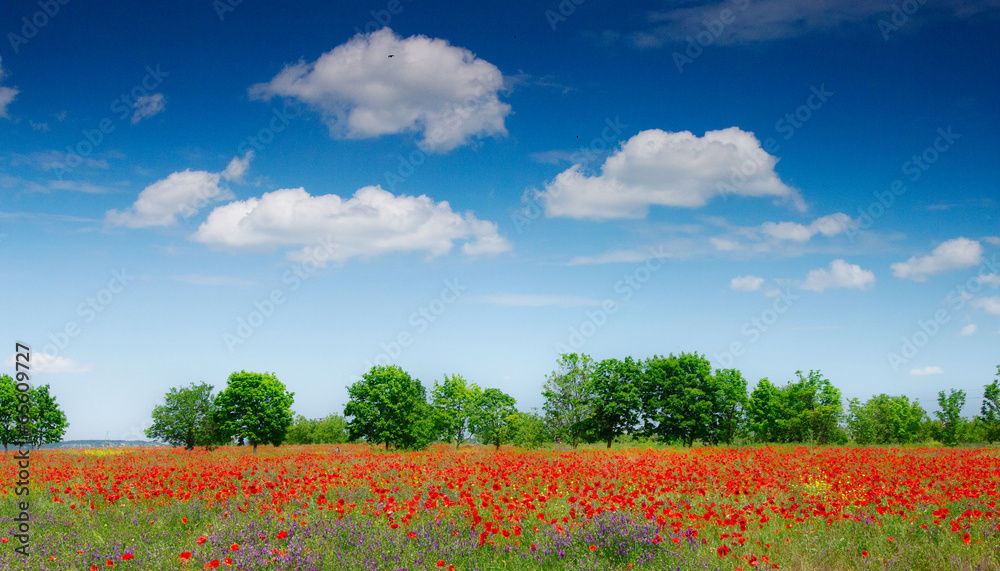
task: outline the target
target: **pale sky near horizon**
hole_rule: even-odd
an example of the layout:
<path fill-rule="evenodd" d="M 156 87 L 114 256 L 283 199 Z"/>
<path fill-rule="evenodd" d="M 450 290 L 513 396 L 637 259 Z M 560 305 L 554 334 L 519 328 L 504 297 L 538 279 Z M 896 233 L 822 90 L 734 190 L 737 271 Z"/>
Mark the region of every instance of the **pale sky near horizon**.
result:
<path fill-rule="evenodd" d="M 266 3 L 259 0 L 150 3 L 9 1 L 0 18 L 0 339 L 8 345 L 0 372 L 13 373 L 14 342 L 28 342 L 35 354 L 34 382 L 49 384 L 72 424 L 65 439 L 141 439 L 151 411 L 170 387 L 205 380 L 220 389 L 235 370 L 273 371 L 295 394 L 294 410 L 311 418 L 344 411 L 346 388 L 374 363 L 397 363 L 429 388 L 449 373 L 513 394 L 522 410 L 541 406 L 540 386 L 564 349 L 604 358 L 698 351 L 719 367 L 738 368 L 753 386 L 762 376 L 782 385 L 798 370 L 820 369 L 848 398 L 905 393 L 933 411 L 939 389 L 965 389 L 967 416 L 978 413 L 983 387 L 995 377 L 1000 339 L 999 110 L 997 106 L 1000 5 L 996 1 L 933 3 L 753 0 L 717 2 L 476 2 Z"/>

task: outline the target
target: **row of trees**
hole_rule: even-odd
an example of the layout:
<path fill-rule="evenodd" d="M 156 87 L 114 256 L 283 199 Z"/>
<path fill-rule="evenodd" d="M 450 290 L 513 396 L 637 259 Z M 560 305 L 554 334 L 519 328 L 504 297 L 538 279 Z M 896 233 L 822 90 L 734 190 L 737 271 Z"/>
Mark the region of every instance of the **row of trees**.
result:
<path fill-rule="evenodd" d="M 496 388 L 483 389 L 459 375 L 445 376 L 442 383 L 434 383 L 430 403 L 421 383 L 397 366 L 375 366 L 357 382 L 348 388 L 349 399 L 343 414 L 351 419 L 347 426 L 349 440 L 363 439 L 368 442 L 398 449 L 422 448 L 438 439 L 456 444 L 456 448 L 473 436 L 481 443 L 499 447 L 505 443 L 543 438 L 537 431 L 537 422 L 532 422 L 531 415 L 520 413 L 513 397 Z"/>
<path fill-rule="evenodd" d="M 939 393 L 939 409 L 932 420 L 918 403 L 903 396 L 877 395 L 864 402 L 851 398 L 845 412 L 840 391 L 818 371 L 796 372 L 796 378 L 780 386 L 763 377 L 748 395 L 746 379 L 736 369 L 712 369 L 709 360 L 694 352 L 643 359 L 607 359 L 597 362 L 585 354 L 563 354 L 543 384 L 543 414 L 519 411 L 513 397 L 494 387 L 484 389 L 458 375 L 446 375 L 441 382 L 435 381 L 429 395 L 424 385 L 397 366 L 375 366 L 349 388 L 343 416 L 332 414 L 322 419 L 291 418 L 292 396 L 273 374 L 233 373 L 226 389 L 213 398 L 211 385 L 202 384 L 172 389 L 153 413 L 154 423 L 147 436 L 190 448 L 224 443 L 278 444 L 336 443 L 361 440 L 390 449 L 420 449 L 437 440 L 460 446 L 472 439 L 498 448 L 507 442 L 530 447 L 554 440 L 577 446 L 583 442 L 600 442 L 610 447 L 617 438 L 649 439 L 686 445 L 743 442 L 768 443 L 814 443 L 903 444 L 934 439 L 949 445 L 967 441 L 1000 440 L 1000 365 L 995 380 L 985 388 L 981 415 L 968 420 L 961 416 L 966 393 L 954 390 Z"/>
<path fill-rule="evenodd" d="M 248 442 L 256 452 L 258 444 L 280 445 L 285 439 L 287 431 L 293 420 L 291 409 L 294 393 L 290 393 L 274 374 L 239 371 L 229 376 L 226 389 L 213 397 L 213 386 L 203 382 L 185 387 L 172 388 L 166 395 L 164 404 L 154 408 L 152 415 L 153 423 L 145 432 L 147 437 L 172 444 L 185 446 L 189 450 L 197 446 L 211 447 L 219 444 L 231 442 L 241 445 Z"/>
<path fill-rule="evenodd" d="M 57 403 L 47 384 L 33 387 L 23 393 L 17 390 L 17 384 L 12 377 L 5 374 L 0 376 L 0 440 L 6 452 L 11 444 L 24 442 L 38 449 L 44 443 L 60 442 L 68 426 L 66 416 Z M 27 423 L 23 425 L 18 420 L 25 414 L 24 405 L 27 405 Z M 27 402 L 21 401 L 20 394 L 27 394 Z"/>

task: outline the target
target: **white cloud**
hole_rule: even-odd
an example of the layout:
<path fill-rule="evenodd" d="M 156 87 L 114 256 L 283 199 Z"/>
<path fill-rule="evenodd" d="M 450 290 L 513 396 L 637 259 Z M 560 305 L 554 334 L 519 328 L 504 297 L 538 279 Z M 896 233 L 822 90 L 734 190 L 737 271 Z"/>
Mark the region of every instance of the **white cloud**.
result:
<path fill-rule="evenodd" d="M 821 234 L 830 237 L 843 232 L 851 221 L 850 217 L 842 213 L 836 213 L 816 219 L 808 226 L 793 222 L 766 222 L 761 225 L 761 230 L 764 234 L 778 239 L 802 242 L 807 241 L 817 234 Z"/>
<path fill-rule="evenodd" d="M 238 182 L 242 180 L 243 176 L 248 169 L 250 161 L 253 156 L 253 151 L 248 151 L 242 158 L 238 157 L 234 157 L 227 166 L 227 168 L 221 173 L 222 179 Z"/>
<path fill-rule="evenodd" d="M 764 151 L 755 136 L 736 127 L 706 132 L 702 138 L 687 132 L 667 132 L 657 129 L 642 131 L 627 141 L 603 163 L 600 175 L 587 175 L 579 163 L 556 176 L 536 197 L 546 203 L 546 216 L 594 219 L 625 218 L 643 218 L 651 205 L 686 207 L 701 207 L 714 197 L 726 194 L 757 197 L 768 196 L 793 203 L 798 209 L 804 209 L 804 204 L 797 190 L 784 184 L 773 169 L 778 159 Z"/>
<path fill-rule="evenodd" d="M 210 286 L 249 286 L 254 285 L 254 282 L 226 276 L 190 274 L 171 276 L 172 280 L 193 285 Z"/>
<path fill-rule="evenodd" d="M 68 169 L 68 160 L 78 161 L 82 160 L 82 164 L 92 168 L 107 169 L 111 167 L 108 161 L 102 158 L 98 159 L 91 156 L 81 158 L 80 156 L 75 154 L 69 155 L 61 151 L 55 150 L 33 152 L 30 156 L 16 153 L 11 153 L 11 166 L 17 166 L 28 165 L 34 168 L 45 171 L 59 169 Z"/>
<path fill-rule="evenodd" d="M 567 265 L 595 265 L 615 263 L 634 263 L 643 262 L 652 258 L 666 259 L 672 256 L 663 245 L 640 250 L 636 249 L 615 250 L 606 252 L 593 256 L 588 256 L 584 255 L 576 256 L 569 261 Z"/>
<path fill-rule="evenodd" d="M 119 225 L 134 228 L 157 226 L 169 226 L 175 224 L 178 216 L 186 218 L 195 214 L 203 207 L 210 203 L 235 198 L 228 188 L 220 186 L 221 180 L 239 180 L 246 170 L 253 152 L 249 150 L 242 159 L 237 157 L 232 160 L 224 171 L 216 173 L 188 170 L 172 173 L 166 178 L 154 183 L 143 190 L 131 208 L 120 212 L 113 209 L 106 212 L 106 222 L 111 225 Z"/>
<path fill-rule="evenodd" d="M 19 92 L 16 88 L 0 86 L 0 117 L 8 117 L 7 111 L 7 107 L 14 99 Z M 4 75 L 2 69 L 2 61 L 0 61 L 0 80 L 2 80 Z"/>
<path fill-rule="evenodd" d="M 31 355 L 31 370 L 37 373 L 78 373 L 91 371 L 93 368 L 93 364 L 79 364 L 75 360 L 68 358 L 34 351 Z M 16 355 L 11 355 L 5 362 L 5 366 L 14 367 Z"/>
<path fill-rule="evenodd" d="M 98 186 L 88 182 L 83 181 L 61 180 L 50 180 L 48 183 L 48 188 L 58 190 L 66 190 L 94 194 L 99 194 L 111 192 L 114 190 L 107 187 Z"/>
<path fill-rule="evenodd" d="M 570 295 L 519 294 L 501 294 L 497 295 L 484 295 L 476 298 L 482 302 L 509 306 L 537 307 L 550 306 L 572 307 L 579 306 L 598 306 L 603 302 L 599 299 Z"/>
<path fill-rule="evenodd" d="M 982 257 L 982 245 L 977 241 L 962 237 L 940 243 L 931 254 L 919 257 L 913 256 L 906 262 L 893 263 L 891 267 L 894 276 L 919 282 L 924 282 L 929 275 L 966 268 L 980 264 Z"/>
<path fill-rule="evenodd" d="M 719 251 L 733 251 L 738 250 L 742 247 L 739 243 L 727 238 L 717 237 L 712 237 L 708 239 L 712 245 Z"/>
<path fill-rule="evenodd" d="M 992 297 L 983 297 L 972 300 L 971 305 L 974 307 L 982 309 L 991 314 L 1000 315 L 1000 296 L 994 296 Z"/>
<path fill-rule="evenodd" d="M 982 275 L 978 276 L 977 280 L 981 283 L 987 284 L 994 288 L 1000 287 L 1000 275 L 995 274 L 991 273 L 991 274 Z"/>
<path fill-rule="evenodd" d="M 729 288 L 738 291 L 758 291 L 763 283 L 765 279 L 752 275 L 748 275 L 744 276 L 739 276 L 732 278 Z"/>
<path fill-rule="evenodd" d="M 301 188 L 276 190 L 261 196 L 216 207 L 191 238 L 214 248 L 236 250 L 269 250 L 281 246 L 304 246 L 302 251 L 288 255 L 292 259 L 305 259 L 343 261 L 356 256 L 373 256 L 389 252 L 423 251 L 432 257 L 448 253 L 456 240 L 467 240 L 462 249 L 467 255 L 493 255 L 509 250 L 511 245 L 498 234 L 496 223 L 477 219 L 470 211 L 463 215 L 453 211 L 446 201 L 436 203 L 426 196 L 395 196 L 376 185 L 360 189 L 348 200 L 333 194 L 313 196 Z"/>
<path fill-rule="evenodd" d="M 994 236 L 987 236 L 982 238 L 982 240 L 990 244 L 1000 246 L 1000 237 Z"/>
<path fill-rule="evenodd" d="M 937 374 L 943 374 L 944 372 L 942 368 L 938 366 L 929 366 L 921 368 L 914 368 L 910 370 L 909 374 L 919 376 Z"/>
<path fill-rule="evenodd" d="M 33 130 L 43 132 L 47 132 L 50 130 L 49 126 L 47 122 L 37 122 L 29 119 L 29 124 Z"/>
<path fill-rule="evenodd" d="M 840 258 L 831 262 L 829 270 L 823 268 L 812 270 L 808 273 L 806 279 L 798 286 L 802 289 L 819 292 L 823 292 L 825 289 L 846 288 L 868 289 L 875 283 L 876 279 L 872 271 L 862 269 L 859 265 L 850 264 Z"/>
<path fill-rule="evenodd" d="M 303 61 L 287 66 L 269 82 L 255 85 L 250 89 L 251 97 L 266 99 L 275 96 L 296 98 L 321 111 L 333 137 L 364 138 L 410 131 L 421 132 L 423 136 L 422 147 L 429 152 L 446 152 L 476 137 L 507 134 L 503 119 L 510 113 L 510 105 L 500 102 L 498 94 L 503 88 L 503 77 L 499 69 L 466 49 L 450 45 L 447 41 L 419 35 L 401 39 L 387 27 L 367 35 L 358 35 L 310 63 Z"/>
<path fill-rule="evenodd" d="M 158 93 L 139 97 L 136 101 L 134 108 L 135 109 L 130 122 L 134 125 L 138 123 L 142 120 L 156 115 L 163 111 L 165 107 L 164 95 L 161 93 Z"/>
<path fill-rule="evenodd" d="M 961 336 L 967 336 L 971 335 L 975 333 L 977 329 L 977 324 L 966 324 L 962 329 L 959 334 Z"/>

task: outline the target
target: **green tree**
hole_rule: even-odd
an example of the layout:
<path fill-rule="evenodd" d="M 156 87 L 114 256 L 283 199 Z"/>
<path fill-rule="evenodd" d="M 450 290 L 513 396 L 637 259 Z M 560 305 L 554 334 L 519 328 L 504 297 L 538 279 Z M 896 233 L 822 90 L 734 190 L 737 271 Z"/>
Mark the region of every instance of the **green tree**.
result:
<path fill-rule="evenodd" d="M 591 379 L 591 403 L 592 415 L 590 421 L 593 429 L 587 432 L 594 440 L 604 442 L 610 448 L 615 438 L 634 429 L 638 423 L 642 405 L 639 384 L 641 376 L 641 366 L 629 356 L 622 360 L 606 359 L 599 362 L 594 369 Z"/>
<path fill-rule="evenodd" d="M 950 389 L 950 393 L 946 396 L 943 390 L 938 393 L 938 403 L 940 410 L 935 412 L 935 416 L 943 423 L 940 432 L 940 441 L 947 446 L 956 446 L 958 443 L 958 436 L 962 429 L 963 419 L 961 416 L 961 411 L 964 406 L 966 396 L 963 390 Z"/>
<path fill-rule="evenodd" d="M 537 413 L 537 409 L 532 409 L 533 412 L 523 412 L 518 415 L 516 429 L 513 441 L 517 446 L 528 448 L 538 448 L 553 440 L 553 435 L 543 415 Z"/>
<path fill-rule="evenodd" d="M 985 426 L 984 435 L 987 442 L 991 444 L 1000 439 L 1000 366 L 997 366 L 997 378 L 991 383 L 985 386 L 983 401 L 981 408 L 981 419 Z"/>
<path fill-rule="evenodd" d="M 338 414 L 331 414 L 326 417 L 317 419 L 309 419 L 301 415 L 297 415 L 286 433 L 285 442 L 289 444 L 337 444 L 347 442 L 347 421 Z"/>
<path fill-rule="evenodd" d="M 714 381 L 716 393 L 715 400 L 714 426 L 712 428 L 716 442 L 732 443 L 742 429 L 748 401 L 747 390 L 747 383 L 738 369 L 716 369 Z"/>
<path fill-rule="evenodd" d="M 49 385 L 43 385 L 32 388 L 29 392 L 30 420 L 27 426 L 27 430 L 24 434 L 27 442 L 39 449 L 42 444 L 60 442 L 68 426 L 66 415 L 59 407 L 54 396 L 49 393 Z"/>
<path fill-rule="evenodd" d="M 904 444 L 919 441 L 926 413 L 916 400 L 912 402 L 905 396 L 892 396 L 880 394 L 863 403 L 856 399 L 850 399 L 846 419 L 847 429 L 855 442 L 862 445 L 875 444 Z"/>
<path fill-rule="evenodd" d="M 711 442 L 717 440 L 714 430 L 719 396 L 715 378 L 712 374 L 711 364 L 705 357 L 696 353 L 682 353 L 676 357 L 672 354 L 667 357 L 655 356 L 647 360 L 644 368 L 642 384 L 644 411 L 648 430 L 668 441 L 677 439 L 686 446 L 691 446 L 696 439 Z"/>
<path fill-rule="evenodd" d="M 803 375 L 802 371 L 795 371 L 799 381 L 790 383 L 784 388 L 786 409 L 784 419 L 778 422 L 784 425 L 787 441 L 821 444 L 832 442 L 843 414 L 843 410 L 840 391 L 818 371 L 810 371 L 808 376 Z"/>
<path fill-rule="evenodd" d="M 515 398 L 495 388 L 487 388 L 476 395 L 472 407 L 472 413 L 469 418 L 469 427 L 471 431 L 481 443 L 494 445 L 498 451 L 502 444 L 512 441 L 516 431 L 518 422 L 518 414 Z"/>
<path fill-rule="evenodd" d="M 564 438 L 575 448 L 586 435 L 589 421 L 593 415 L 593 405 L 592 401 L 594 364 L 592 359 L 584 354 L 562 354 L 557 363 L 558 368 L 548 376 L 543 386 L 545 419 L 556 437 Z"/>
<path fill-rule="evenodd" d="M 782 423 L 786 410 L 785 393 L 765 377 L 760 380 L 750 396 L 747 407 L 747 413 L 748 429 L 756 442 L 768 442 L 777 443 L 786 441 Z"/>
<path fill-rule="evenodd" d="M 298 445 L 313 444 L 313 433 L 318 423 L 317 419 L 309 419 L 302 415 L 295 415 L 292 423 L 286 431 L 285 439 L 285 443 L 292 445 Z"/>
<path fill-rule="evenodd" d="M 430 406 L 426 403 L 426 390 L 417 379 L 412 378 L 398 366 L 375 366 L 358 381 L 348 388 L 349 402 L 345 405 L 344 414 L 349 420 L 348 427 L 350 440 L 361 438 L 372 444 L 384 444 L 386 448 L 409 449 L 425 448 L 434 438 L 434 429 Z"/>
<path fill-rule="evenodd" d="M 4 446 L 6 452 L 10 444 L 21 441 L 21 436 L 18 430 L 18 393 L 14 379 L 8 375 L 4 374 L 0 376 L 0 441 Z"/>
<path fill-rule="evenodd" d="M 436 433 L 444 437 L 446 441 L 455 443 L 456 451 L 467 438 L 467 433 L 477 394 L 481 392 L 477 385 L 468 383 L 461 375 L 445 376 L 443 382 L 439 384 L 435 381 L 432 391 L 432 408 Z"/>
<path fill-rule="evenodd" d="M 312 433 L 312 439 L 314 444 L 338 444 L 348 442 L 348 426 L 347 421 L 343 416 L 336 414 L 330 414 L 318 420 Z"/>
<path fill-rule="evenodd" d="M 221 441 L 215 424 L 216 405 L 212 396 L 213 386 L 202 382 L 196 385 L 192 382 L 188 387 L 172 387 L 165 395 L 163 405 L 156 406 L 152 412 L 153 425 L 145 430 L 146 437 L 177 446 L 185 446 L 187 450 L 191 450 L 196 446 L 211 446 Z"/>
<path fill-rule="evenodd" d="M 215 423 L 222 438 L 234 437 L 241 442 L 245 440 L 251 444 L 255 454 L 258 444 L 271 444 L 277 447 L 283 442 L 288 428 L 293 421 L 291 409 L 294 394 L 287 391 L 285 385 L 272 373 L 260 373 L 241 371 L 230 375 L 227 386 L 215 399 L 216 409 L 214 415 Z"/>

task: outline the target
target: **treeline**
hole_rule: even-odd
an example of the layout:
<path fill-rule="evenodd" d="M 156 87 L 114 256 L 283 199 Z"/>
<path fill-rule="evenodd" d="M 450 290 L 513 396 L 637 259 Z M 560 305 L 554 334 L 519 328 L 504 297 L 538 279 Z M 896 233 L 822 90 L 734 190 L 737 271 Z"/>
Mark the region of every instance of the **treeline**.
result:
<path fill-rule="evenodd" d="M 742 443 L 873 444 L 910 444 L 935 440 L 949 446 L 973 442 L 993 442 L 1000 439 L 1000 365 L 994 381 L 985 386 L 981 414 L 970 418 L 960 416 L 967 395 L 961 390 L 940 391 L 934 419 L 916 402 L 905 396 L 877 395 L 864 402 L 849 398 L 846 410 L 839 390 L 818 371 L 796 372 L 796 377 L 780 386 L 763 377 L 749 393 L 746 381 L 737 369 L 712 369 L 710 362 L 697 352 L 640 359 L 627 358 L 596 361 L 584 354 L 563 354 L 542 385 L 543 411 L 519 411 L 515 399 L 498 388 L 483 388 L 459 375 L 446 375 L 429 390 L 398 366 L 375 366 L 348 388 L 349 398 L 342 415 L 332 414 L 322 419 L 292 418 L 292 396 L 272 373 L 233 373 L 225 390 L 212 398 L 212 386 L 204 384 L 172 389 L 153 413 L 154 423 L 146 435 L 175 445 L 211 447 L 223 443 L 315 444 L 363 441 L 390 449 L 420 449 L 438 440 L 458 446 L 473 441 L 498 448 L 505 444 L 533 447 L 560 441 L 575 447 L 582 443 L 602 443 L 609 447 L 616 441 L 676 443 L 687 446 Z"/>
<path fill-rule="evenodd" d="M 28 388 L 24 391 L 19 391 L 17 382 L 7 374 L 0 375 L 0 440 L 6 452 L 10 445 L 20 445 L 22 442 L 37 449 L 44 444 L 58 442 L 62 439 L 68 425 L 65 413 L 61 410 L 48 384 Z"/>

